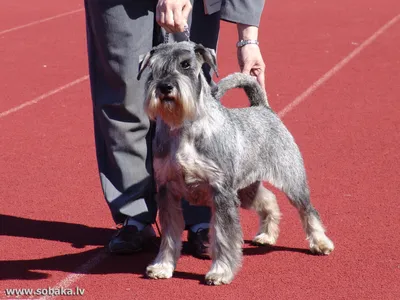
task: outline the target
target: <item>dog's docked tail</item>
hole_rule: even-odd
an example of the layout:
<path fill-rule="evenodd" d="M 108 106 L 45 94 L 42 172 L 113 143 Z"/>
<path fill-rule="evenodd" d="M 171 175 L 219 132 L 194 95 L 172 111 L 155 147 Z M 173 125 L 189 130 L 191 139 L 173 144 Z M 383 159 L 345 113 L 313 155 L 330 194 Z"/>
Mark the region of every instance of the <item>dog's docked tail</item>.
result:
<path fill-rule="evenodd" d="M 249 99 L 251 106 L 269 106 L 267 96 L 265 92 L 261 87 L 254 77 L 241 73 L 234 73 L 219 81 L 212 91 L 214 97 L 218 100 L 229 90 L 235 88 L 243 88 Z"/>

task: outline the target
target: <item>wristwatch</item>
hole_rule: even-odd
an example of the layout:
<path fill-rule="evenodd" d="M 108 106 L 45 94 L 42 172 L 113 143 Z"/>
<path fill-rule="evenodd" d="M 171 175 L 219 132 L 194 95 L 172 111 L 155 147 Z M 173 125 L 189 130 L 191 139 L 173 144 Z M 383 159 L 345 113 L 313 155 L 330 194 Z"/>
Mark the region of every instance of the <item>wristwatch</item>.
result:
<path fill-rule="evenodd" d="M 258 40 L 239 40 L 241 41 L 237 42 L 236 46 L 239 48 L 240 48 L 248 44 L 254 44 L 259 45 L 259 44 Z"/>

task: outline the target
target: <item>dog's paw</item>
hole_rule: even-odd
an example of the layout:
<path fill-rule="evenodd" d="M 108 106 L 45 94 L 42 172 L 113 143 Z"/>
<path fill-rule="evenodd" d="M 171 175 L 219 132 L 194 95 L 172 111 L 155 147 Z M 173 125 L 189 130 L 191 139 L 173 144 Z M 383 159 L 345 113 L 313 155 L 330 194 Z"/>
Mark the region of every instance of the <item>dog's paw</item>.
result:
<path fill-rule="evenodd" d="M 334 245 L 332 241 L 325 235 L 320 235 L 322 236 L 310 238 L 310 249 L 312 253 L 322 255 L 329 255 L 334 249 Z"/>
<path fill-rule="evenodd" d="M 225 274 L 209 272 L 210 273 L 207 273 L 205 277 L 205 281 L 207 285 L 218 285 L 227 284 L 231 283 L 233 279 L 233 275 L 231 274 Z"/>
<path fill-rule="evenodd" d="M 167 263 L 155 263 L 157 264 L 152 264 L 147 267 L 146 270 L 146 274 L 149 278 L 156 279 L 164 279 L 171 278 L 173 274 L 174 268 L 175 267 L 171 264 Z"/>
<path fill-rule="evenodd" d="M 270 234 L 262 233 L 261 233 L 254 237 L 254 238 L 252 241 L 253 244 L 258 245 L 275 245 L 278 237 Z"/>
<path fill-rule="evenodd" d="M 214 265 L 211 269 L 206 275 L 205 277 L 205 281 L 207 285 L 217 285 L 228 284 L 232 282 L 234 276 L 231 270 L 217 265 L 217 266 Z"/>

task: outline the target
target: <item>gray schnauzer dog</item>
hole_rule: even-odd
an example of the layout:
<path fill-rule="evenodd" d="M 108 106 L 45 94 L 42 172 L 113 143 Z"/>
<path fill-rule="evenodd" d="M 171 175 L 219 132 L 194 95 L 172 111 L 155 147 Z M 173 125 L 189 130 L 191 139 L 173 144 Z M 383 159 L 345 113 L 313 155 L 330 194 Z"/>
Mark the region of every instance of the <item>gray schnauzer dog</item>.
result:
<path fill-rule="evenodd" d="M 279 231 L 278 226 L 281 215 L 274 194 L 265 188 L 261 182 L 267 181 L 284 192 L 298 210 L 312 253 L 328 255 L 335 247 L 326 235 L 320 217 L 310 202 L 308 184 L 301 154 L 292 136 L 268 104 L 266 95 L 253 77 L 237 73 L 220 80 L 217 88 L 212 88 L 203 74 L 202 65 L 207 64 L 216 72 L 215 51 L 191 42 L 158 45 L 143 57 L 139 71 L 138 80 L 146 67 L 152 68 L 146 83 L 145 109 L 149 117 L 156 121 L 156 132 L 153 144 L 154 168 L 162 234 L 160 250 L 155 260 L 146 269 L 147 276 L 155 279 L 172 277 L 181 249 L 181 235 L 185 227 L 179 202 L 183 197 L 193 204 L 211 206 L 213 214 L 210 229 L 212 265 L 205 277 L 207 284 L 217 285 L 230 283 L 241 265 L 243 239 L 239 217 L 239 207 L 253 209 L 258 213 L 260 221 L 259 231 L 252 242 L 259 244 L 275 244 Z M 238 87 L 244 88 L 252 107 L 237 109 L 226 109 L 219 100 L 226 90 Z"/>

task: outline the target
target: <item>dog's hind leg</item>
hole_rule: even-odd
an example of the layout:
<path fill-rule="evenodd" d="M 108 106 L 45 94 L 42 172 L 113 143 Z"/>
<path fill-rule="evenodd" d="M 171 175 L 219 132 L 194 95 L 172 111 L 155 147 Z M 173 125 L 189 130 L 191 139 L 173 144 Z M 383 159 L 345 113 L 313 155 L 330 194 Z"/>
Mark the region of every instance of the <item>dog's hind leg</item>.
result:
<path fill-rule="evenodd" d="M 181 206 L 180 197 L 176 197 L 173 193 L 169 186 L 164 186 L 160 188 L 158 195 L 159 215 L 162 234 L 159 252 L 154 262 L 149 265 L 146 270 L 147 276 L 154 279 L 168 278 L 172 277 L 173 272 L 176 266 L 176 263 L 180 255 L 182 242 L 181 240 L 181 236 L 184 229 L 184 223 Z"/>
<path fill-rule="evenodd" d="M 260 245 L 264 245 L 266 244 L 273 245 L 275 244 L 279 234 L 279 223 L 281 216 L 280 210 L 274 194 L 263 186 L 261 182 L 256 182 L 239 191 L 238 194 L 243 208 L 250 209 L 254 209 L 258 213 L 260 222 L 258 234 L 253 238 L 253 243 Z"/>
<path fill-rule="evenodd" d="M 281 184 L 282 190 L 287 196 L 292 204 L 297 208 L 309 243 L 310 249 L 313 253 L 327 255 L 334 250 L 334 245 L 330 239 L 326 236 L 324 227 L 317 211 L 312 205 L 310 201 L 309 189 L 307 184 L 305 172 L 302 160 L 298 155 L 294 155 L 289 168 L 282 168 L 280 176 L 282 180 Z"/>
<path fill-rule="evenodd" d="M 213 211 L 211 231 L 212 267 L 205 277 L 206 283 L 210 285 L 215 285 L 228 284 L 232 281 L 235 274 L 241 264 L 242 256 L 242 248 L 243 240 L 239 217 L 239 201 L 235 192 L 221 191 L 216 191 L 214 195 Z"/>
<path fill-rule="evenodd" d="M 309 194 L 307 189 L 302 191 L 298 192 L 289 191 L 287 194 L 293 205 L 298 209 L 303 226 L 306 233 L 307 238 L 309 242 L 310 250 L 314 253 L 327 255 L 334 250 L 334 245 L 332 241 L 326 236 L 324 227 L 317 211 L 311 204 L 309 201 Z"/>

